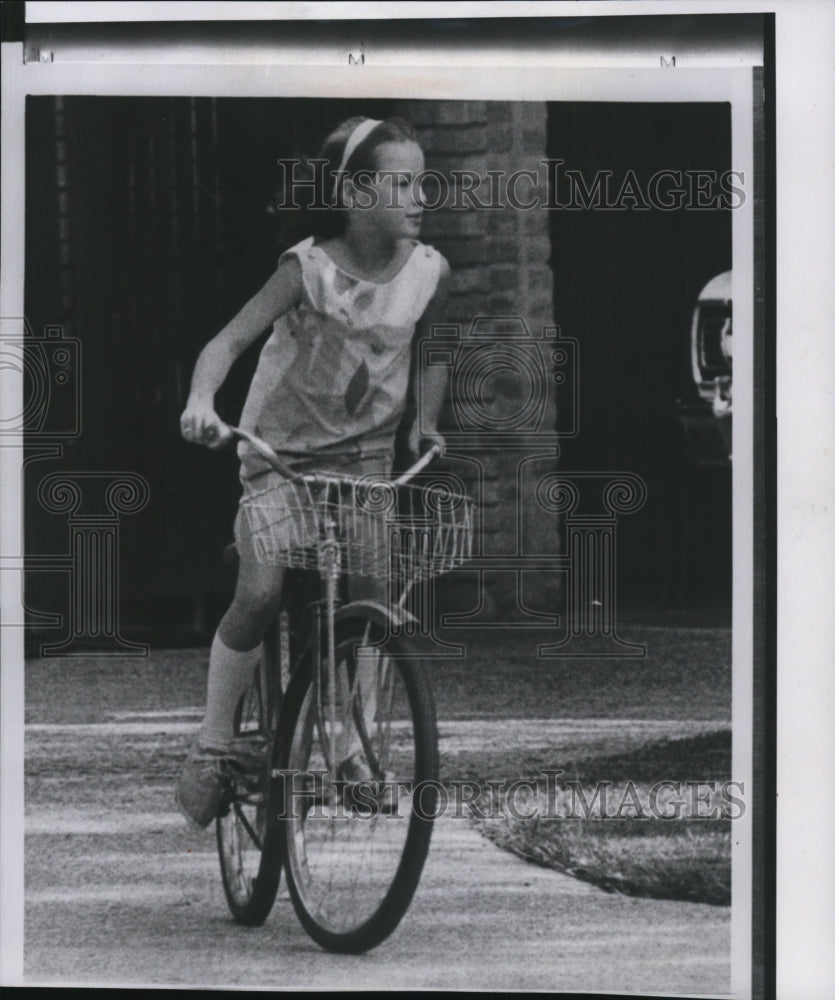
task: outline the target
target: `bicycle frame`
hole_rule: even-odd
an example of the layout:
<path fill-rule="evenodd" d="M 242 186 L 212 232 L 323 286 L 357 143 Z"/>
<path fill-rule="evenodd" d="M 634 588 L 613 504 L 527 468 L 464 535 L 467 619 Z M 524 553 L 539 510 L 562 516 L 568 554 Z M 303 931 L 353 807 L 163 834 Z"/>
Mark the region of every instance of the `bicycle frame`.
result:
<path fill-rule="evenodd" d="M 325 555 L 324 565 L 317 571 L 320 597 L 310 604 L 314 671 L 313 677 L 314 693 L 317 709 L 317 724 L 325 752 L 330 785 L 338 781 L 339 756 L 335 746 L 325 735 L 329 727 L 331 734 L 337 734 L 340 720 L 336 717 L 337 694 L 336 690 L 337 678 L 335 655 L 335 636 L 337 624 L 341 621 L 363 616 L 387 633 L 417 622 L 416 618 L 403 605 L 413 584 L 408 581 L 404 586 L 398 603 L 384 603 L 370 599 L 340 602 L 339 585 L 342 577 L 335 523 L 330 519 L 326 524 L 322 550 Z M 286 649 L 291 645 L 288 638 L 280 643 Z M 324 705 L 328 705 L 328 717 L 325 717 Z M 289 631 L 290 621 L 285 621 L 284 626 Z M 418 463 L 421 469 L 426 461 Z"/>
<path fill-rule="evenodd" d="M 338 755 L 325 737 L 326 730 L 322 698 L 322 665 L 327 663 L 327 700 L 331 733 L 337 733 L 336 696 L 335 632 L 337 621 L 365 613 L 387 631 L 415 622 L 415 617 L 403 606 L 414 581 L 406 581 L 397 604 L 383 604 L 379 602 L 364 600 L 340 604 L 338 591 L 341 576 L 340 545 L 336 533 L 336 525 L 332 519 L 327 519 L 321 547 L 325 563 L 318 570 L 321 591 L 323 591 L 326 618 L 323 638 L 320 606 L 313 607 L 313 621 L 314 663 L 318 665 L 314 675 L 314 686 L 317 709 L 317 718 L 324 747 L 329 749 L 327 763 L 331 783 L 338 781 Z M 229 425 L 229 431 L 247 442 L 270 464 L 273 469 L 290 482 L 302 481 L 304 477 L 286 466 L 268 444 L 248 431 Z M 440 448 L 436 444 L 392 483 L 396 486 L 405 485 L 429 464 L 440 452 Z M 278 645 L 286 649 L 290 643 L 281 638 Z M 271 692 L 271 703 L 276 704 L 275 692 Z M 275 683 L 276 671 L 269 671 Z M 277 656 L 272 662 L 278 663 Z"/>

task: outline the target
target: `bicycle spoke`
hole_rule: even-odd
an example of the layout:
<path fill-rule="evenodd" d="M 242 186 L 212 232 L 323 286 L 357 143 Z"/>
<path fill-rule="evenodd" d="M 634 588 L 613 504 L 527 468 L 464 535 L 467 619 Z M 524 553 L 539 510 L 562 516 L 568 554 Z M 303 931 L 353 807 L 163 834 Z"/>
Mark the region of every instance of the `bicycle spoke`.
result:
<path fill-rule="evenodd" d="M 381 777 L 385 777 L 385 773 L 390 752 L 391 742 L 392 702 L 394 694 L 393 675 L 388 658 L 378 653 L 378 661 L 383 660 L 382 668 L 378 666 L 378 678 L 380 686 L 378 697 L 377 731 L 378 759 L 378 770 Z"/>
<path fill-rule="evenodd" d="M 251 840 L 258 851 L 263 850 L 262 840 L 253 828 L 249 822 L 239 803 L 234 803 L 233 807 L 238 820 L 247 832 Z"/>

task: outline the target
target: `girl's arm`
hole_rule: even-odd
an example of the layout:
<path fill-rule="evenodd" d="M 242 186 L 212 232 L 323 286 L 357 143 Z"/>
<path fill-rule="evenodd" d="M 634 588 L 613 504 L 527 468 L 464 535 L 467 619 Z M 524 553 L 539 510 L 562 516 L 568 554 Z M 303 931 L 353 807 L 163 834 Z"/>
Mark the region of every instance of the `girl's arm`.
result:
<path fill-rule="evenodd" d="M 188 402 L 180 420 L 181 432 L 186 440 L 218 447 L 230 436 L 224 432 L 225 426 L 214 410 L 214 396 L 224 381 L 233 363 L 240 355 L 269 325 L 300 301 L 302 284 L 301 269 L 298 261 L 291 257 L 281 264 L 275 273 L 228 324 L 209 342 L 199 355 L 193 374 Z"/>
<path fill-rule="evenodd" d="M 423 365 L 420 370 L 419 380 L 415 379 L 416 393 L 419 385 L 419 396 L 416 400 L 416 419 L 409 434 L 409 448 L 415 455 L 419 455 L 422 440 L 439 446 L 443 455 L 445 441 L 437 426 L 447 389 L 448 369 L 441 365 Z M 433 325 L 443 323 L 450 282 L 450 267 L 442 256 L 440 274 L 436 290 L 416 328 L 415 341 L 415 366 L 421 364 L 419 345 L 421 341 L 430 339 Z"/>

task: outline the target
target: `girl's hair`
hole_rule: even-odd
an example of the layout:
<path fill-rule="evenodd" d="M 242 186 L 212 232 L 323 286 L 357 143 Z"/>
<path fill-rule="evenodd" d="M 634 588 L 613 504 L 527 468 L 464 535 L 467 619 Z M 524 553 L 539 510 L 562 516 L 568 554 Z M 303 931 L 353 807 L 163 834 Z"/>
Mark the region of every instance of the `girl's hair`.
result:
<path fill-rule="evenodd" d="M 361 171 L 374 171 L 376 167 L 376 150 L 385 143 L 406 141 L 418 143 L 417 135 L 411 125 L 402 118 L 395 117 L 379 122 L 353 151 L 343 168 L 343 176 L 352 176 Z M 325 139 L 318 158 L 327 161 L 325 168 L 325 179 L 326 189 L 333 193 L 337 178 L 336 173 L 340 166 L 347 143 L 355 129 L 365 121 L 363 116 L 351 118 L 342 123 Z"/>
<path fill-rule="evenodd" d="M 323 186 L 319 193 L 320 203 L 331 205 L 329 209 L 309 209 L 305 212 L 308 232 L 316 236 L 328 237 L 338 235 L 343 232 L 346 224 L 346 211 L 341 202 L 342 185 L 336 181 L 355 175 L 361 171 L 373 171 L 377 170 L 376 153 L 381 145 L 391 142 L 418 142 L 417 133 L 405 119 L 395 117 L 383 120 L 358 144 L 343 167 L 340 179 L 337 175 L 348 140 L 356 127 L 366 120 L 364 116 L 355 116 L 344 121 L 327 136 L 316 159 L 325 162 L 316 166 L 316 181 Z"/>

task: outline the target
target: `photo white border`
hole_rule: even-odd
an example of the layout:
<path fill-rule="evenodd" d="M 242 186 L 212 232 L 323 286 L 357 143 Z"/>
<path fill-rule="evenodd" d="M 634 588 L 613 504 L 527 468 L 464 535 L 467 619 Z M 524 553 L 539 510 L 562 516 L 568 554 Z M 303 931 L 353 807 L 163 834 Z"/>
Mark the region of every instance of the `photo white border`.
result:
<path fill-rule="evenodd" d="M 835 564 L 835 449 L 832 442 L 835 425 L 835 159 L 835 49 L 835 4 L 807 2 L 776 5 L 777 265 L 777 623 L 777 833 L 777 996 L 782 1000 L 830 996 L 835 982 L 835 795 L 835 635 L 833 568 Z"/>
<path fill-rule="evenodd" d="M 779 583 L 778 692 L 780 735 L 778 835 L 782 848 L 778 878 L 780 944 L 803 935 L 804 962 L 797 961 L 797 944 L 777 962 L 780 997 L 824 995 L 835 979 L 833 900 L 814 893 L 835 883 L 830 831 L 835 828 L 835 805 L 828 791 L 833 775 L 831 709 L 835 702 L 832 670 L 835 624 L 831 611 L 831 559 L 835 545 L 831 516 L 833 451 L 819 436 L 835 425 L 835 406 L 827 375 L 835 370 L 833 229 L 820 223 L 833 218 L 835 79 L 828 43 L 835 27 L 835 9 L 823 1 L 778 3 L 631 3 L 490 5 L 492 17 L 504 6 L 509 16 L 541 13 L 592 16 L 658 14 L 775 12 L 777 16 L 778 246 L 778 314 Z M 4 984 L 22 981 L 22 834 L 12 827 L 22 825 L 23 697 L 23 630 L 5 629 L 0 637 L 5 668 L 0 679 L 3 850 L 0 871 L 3 887 L 0 917 Z M 6 42 L 3 55 L 3 150 L 23 150 L 24 93 L 119 93 L 117 67 L 51 64 L 23 66 L 22 59 L 8 58 Z M 460 94 L 451 91 L 455 73 L 425 75 L 418 67 L 400 69 L 393 83 L 390 67 L 364 66 L 361 81 L 353 69 L 329 69 L 330 82 L 342 96 L 377 97 L 382 77 L 388 97 L 513 99 L 513 69 L 502 68 Z M 744 629 L 738 621 L 737 576 L 751 556 L 751 478 L 734 464 L 734 732 L 750 732 L 750 675 L 745 693 L 746 717 L 737 717 L 740 656 L 751 658 L 749 613 Z M 277 70 L 263 66 L 186 67 L 178 67 L 176 94 L 277 95 Z M 20 496 L 20 472 L 3 447 L 0 551 L 20 551 L 20 515 L 13 502 Z M 4 166 L 2 174 L 3 247 L 23 246 L 23 173 Z M 525 70 L 525 97 L 535 81 L 549 87 L 548 100 L 592 100 L 588 71 L 560 70 L 560 92 L 555 94 L 553 70 Z M 23 255 L 5 253 L 0 288 L 3 315 L 23 315 Z M 735 377 L 734 456 L 752 452 L 740 415 L 752 413 L 751 387 Z M 171 94 L 172 63 L 131 76 L 129 93 Z M 750 135 L 742 137 L 736 108 L 751 100 L 750 69 L 742 69 L 744 84 L 734 96 L 733 168 L 751 151 Z M 281 96 L 320 96 L 321 67 L 288 72 Z M 658 70 L 629 71 L 631 100 L 657 100 Z M 750 231 L 743 241 L 735 218 L 733 251 L 736 288 L 738 267 L 752 260 Z M 20 600 L 5 572 L 0 602 L 13 621 L 21 613 Z M 737 367 L 750 372 L 741 354 L 746 317 L 735 302 Z M 750 939 L 736 914 L 747 907 L 733 906 L 735 949 L 742 939 L 750 955 Z M 413 16 L 452 16 L 449 5 L 417 5 Z M 378 16 L 381 5 L 352 5 L 350 18 Z M 676 90 L 689 95 L 688 69 L 675 69 Z M 7 396 L 1 403 L 7 412 L 20 412 L 19 400 Z M 734 777 L 751 764 L 738 759 L 735 739 Z M 818 823 L 817 841 L 809 837 L 810 811 Z M 748 524 L 736 520 L 745 496 Z M 739 857 L 734 857 L 734 894 L 738 892 Z M 339 3 L 326 16 L 347 16 Z M 454 17 L 476 16 L 472 10 L 455 9 Z M 445 12 L 430 14 L 428 7 L 444 6 Z M 309 5 L 283 5 L 305 12 Z"/>

